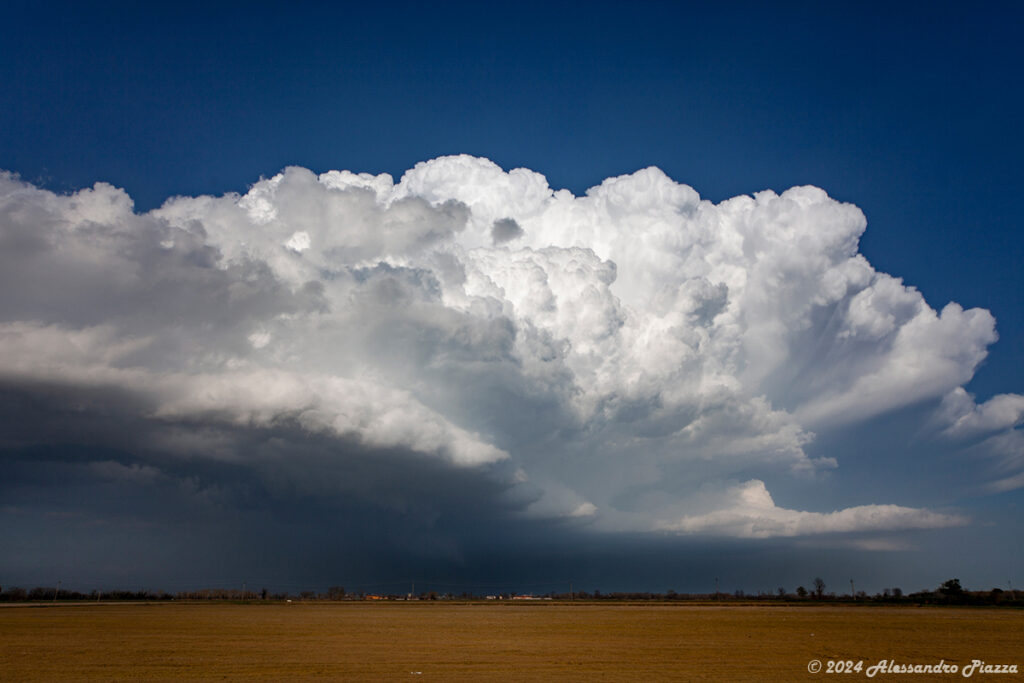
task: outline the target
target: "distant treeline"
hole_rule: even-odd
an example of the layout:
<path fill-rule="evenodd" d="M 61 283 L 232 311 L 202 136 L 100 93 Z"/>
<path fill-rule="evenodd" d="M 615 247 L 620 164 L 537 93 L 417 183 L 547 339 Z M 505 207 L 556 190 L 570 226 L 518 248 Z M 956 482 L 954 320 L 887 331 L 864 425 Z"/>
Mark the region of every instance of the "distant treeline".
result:
<path fill-rule="evenodd" d="M 558 600 L 625 601 L 655 601 L 744 602 L 825 602 L 895 604 L 1002 605 L 1024 607 L 1024 591 L 1003 590 L 998 588 L 979 591 L 964 590 L 957 579 L 951 579 L 932 591 L 926 590 L 906 594 L 899 588 L 891 588 L 872 595 L 862 591 L 854 593 L 838 594 L 825 591 L 825 584 L 821 581 L 812 591 L 800 586 L 792 593 L 780 588 L 774 593 L 765 592 L 749 593 L 739 590 L 729 593 L 677 593 L 671 590 L 666 593 L 630 592 L 603 593 L 599 591 L 554 594 L 553 598 Z"/>
<path fill-rule="evenodd" d="M 813 580 L 811 590 L 799 585 L 792 593 L 780 587 L 774 593 L 760 592 L 752 594 L 739 590 L 729 593 L 679 593 L 671 589 L 665 593 L 649 592 L 618 592 L 586 591 L 550 592 L 542 594 L 519 594 L 511 592 L 493 594 L 421 592 L 417 594 L 348 592 L 341 586 L 330 587 L 326 592 L 305 591 L 290 593 L 228 589 L 208 589 L 174 592 L 142 590 L 136 591 L 123 590 L 93 591 L 86 593 L 53 587 L 38 587 L 27 589 L 17 587 L 0 590 L 0 602 L 113 601 L 233 601 L 244 602 L 345 601 L 378 600 L 396 601 L 477 600 L 485 601 L 532 600 L 634 602 L 794 602 L 816 602 L 874 604 L 995 605 L 1024 607 L 1024 591 L 993 589 L 978 591 L 965 590 L 957 579 L 950 579 L 934 590 L 926 590 L 906 594 L 899 588 L 892 588 L 870 595 L 863 591 L 838 595 L 825 590 L 825 583 L 820 578 Z"/>

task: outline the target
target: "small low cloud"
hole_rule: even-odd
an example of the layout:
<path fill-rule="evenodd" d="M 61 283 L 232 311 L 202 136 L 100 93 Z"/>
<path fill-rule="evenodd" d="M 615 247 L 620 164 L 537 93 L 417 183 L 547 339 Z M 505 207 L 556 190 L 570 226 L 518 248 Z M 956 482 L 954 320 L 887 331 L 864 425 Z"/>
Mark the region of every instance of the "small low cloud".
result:
<path fill-rule="evenodd" d="M 569 515 L 573 517 L 589 517 L 595 515 L 598 510 L 592 503 L 584 502 L 575 508 Z"/>
<path fill-rule="evenodd" d="M 702 534 L 751 538 L 791 537 L 838 533 L 848 533 L 941 528 L 966 525 L 969 521 L 964 517 L 893 505 L 866 505 L 847 508 L 827 513 L 808 512 L 777 507 L 762 480 L 752 480 L 727 490 L 724 497 L 727 506 L 707 513 L 683 517 L 678 520 L 661 523 L 660 528 L 685 534 Z"/>

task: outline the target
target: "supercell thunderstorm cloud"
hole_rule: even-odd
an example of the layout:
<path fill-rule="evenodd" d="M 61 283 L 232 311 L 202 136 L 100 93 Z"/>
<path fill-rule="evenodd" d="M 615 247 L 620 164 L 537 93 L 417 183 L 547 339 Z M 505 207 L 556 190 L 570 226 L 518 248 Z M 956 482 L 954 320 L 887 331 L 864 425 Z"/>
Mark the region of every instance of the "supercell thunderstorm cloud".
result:
<path fill-rule="evenodd" d="M 95 567 L 145 567 L 141 558 L 118 557 L 114 538 L 130 537 L 159 563 L 190 556 L 204 578 L 231 568 L 211 558 L 216 546 L 284 577 L 288 555 L 366 575 L 387 565 L 403 577 L 423 561 L 435 572 L 504 561 L 498 547 L 553 549 L 576 538 L 657 538 L 668 544 L 701 538 L 730 543 L 838 539 L 883 543 L 889 536 L 971 525 L 971 516 L 949 506 L 951 498 L 903 500 L 897 487 L 848 493 L 841 504 L 796 505 L 794 492 L 843 477 L 846 453 L 831 452 L 826 436 L 917 410 L 916 444 L 973 462 L 965 489 L 991 494 L 1024 486 L 1021 431 L 1024 397 L 1005 393 L 980 404 L 964 389 L 997 337 L 992 314 L 950 303 L 935 309 L 898 277 L 876 271 L 857 249 L 867 222 L 860 209 L 811 186 L 739 196 L 715 205 L 653 167 L 606 180 L 582 196 L 551 188 L 542 174 L 520 168 L 506 172 L 485 159 L 458 155 L 420 163 L 401 178 L 290 167 L 239 195 L 174 197 L 149 213 L 135 213 L 129 195 L 106 183 L 61 196 L 9 175 L 0 176 L 0 400 L 5 514 L 25 531 L 4 532 L 8 548 L 30 548 L 55 516 L 66 521 L 68 552 Z M 899 446 L 884 456 L 898 468 Z"/>

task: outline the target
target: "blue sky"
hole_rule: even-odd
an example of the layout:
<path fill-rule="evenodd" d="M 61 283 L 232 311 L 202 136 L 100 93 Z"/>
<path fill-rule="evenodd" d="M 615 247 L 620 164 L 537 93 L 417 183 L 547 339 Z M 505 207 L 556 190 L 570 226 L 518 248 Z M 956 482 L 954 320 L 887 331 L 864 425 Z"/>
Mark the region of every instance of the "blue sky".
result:
<path fill-rule="evenodd" d="M 1024 283 L 1017 188 L 1021 187 L 1021 8 L 1009 2 L 969 8 L 949 3 L 730 3 L 712 7 L 683 3 L 521 3 L 484 8 L 478 3 L 307 4 L 288 8 L 266 3 L 13 3 L 6 6 L 0 41 L 0 166 L 35 187 L 65 195 L 101 180 L 127 191 L 139 213 L 159 208 L 169 197 L 243 193 L 292 164 L 320 173 L 334 169 L 391 174 L 396 182 L 418 162 L 461 153 L 489 159 L 506 171 L 525 166 L 578 196 L 606 179 L 653 166 L 714 202 L 745 194 L 809 184 L 862 209 L 868 222 L 859 249 L 876 271 L 904 279 L 938 312 L 950 301 L 991 311 L 1000 338 L 962 384 L 979 405 L 994 396 L 1024 392 Z M 980 493 L 986 482 L 963 452 L 979 444 L 941 445 L 923 434 L 942 396 L 936 393 L 843 427 L 818 429 L 808 457 L 837 459 L 840 467 L 814 484 L 750 467 L 721 479 L 721 488 L 763 478 L 781 508 L 823 512 L 869 504 L 895 504 L 972 518 L 971 526 L 917 532 L 899 550 L 863 557 L 865 586 L 887 586 L 882 566 L 899 566 L 897 581 L 912 589 L 949 577 L 958 567 L 934 569 L 944 543 L 971 542 L 974 564 L 961 570 L 964 584 L 1001 582 L 1024 558 L 995 539 L 1019 536 L 1020 489 Z M 140 447 L 63 426 L 60 439 L 40 436 L 45 429 L 5 437 L 23 480 L 7 488 L 8 506 L 18 508 L 32 495 L 54 502 L 81 486 L 81 509 L 94 512 L 103 486 L 68 473 L 69 462 L 115 462 L 138 475 L 171 477 L 168 456 L 140 456 Z M 252 477 L 260 482 L 222 503 L 218 529 L 231 529 L 251 507 L 282 525 L 306 509 L 247 469 L 231 475 L 212 466 L 207 475 L 182 469 L 178 474 L 227 490 L 227 479 Z M 455 570 L 426 551 L 404 573 L 479 577 L 491 552 L 454 514 L 441 536 L 469 558 Z M 582 534 L 580 557 L 606 557 L 600 530 L 563 529 L 530 518 L 528 530 L 491 509 L 495 526 L 518 538 Z M 545 558 L 565 574 L 592 572 L 613 587 L 631 581 L 621 562 Z M 193 508 L 170 494 L 161 510 L 128 507 L 127 517 L 183 531 L 200 522 L 166 512 Z M 41 320 L 49 301 L 8 288 L 9 321 Z M 798 567 L 778 566 L 771 583 L 808 582 L 826 561 L 811 546 Z M 440 399 L 417 396 L 427 406 L 474 434 L 491 424 Z M 17 577 L 72 561 L 52 548 L 35 546 Z M 513 454 L 529 445 L 522 424 L 497 427 L 494 443 Z M 114 450 L 117 455 L 34 458 L 24 449 L 75 447 Z M 95 299 L 92 324 L 134 316 Z M 29 531 L 51 527 L 43 503 L 19 518 Z M 566 464 L 545 474 L 562 486 L 571 467 L 587 467 L 585 458 L 565 455 Z M 758 540 L 736 552 L 775 557 L 781 542 Z M 69 478 L 41 493 L 36 478 L 50 466 Z M 363 502 L 338 526 L 357 528 L 376 504 Z M 174 209 L 160 219 L 212 221 L 192 208 Z M 676 590 L 706 589 L 706 577 L 696 569 Z M 7 424 L 23 401 L 10 379 Z M 53 406 L 24 419 L 42 425 L 56 420 Z M 1005 459 L 1011 475 L 1021 461 L 1018 440 Z M 350 573 L 379 574 L 380 564 L 368 559 Z M 287 566 L 264 572 L 282 582 L 291 575 Z M 738 572 L 734 582 L 757 588 L 750 573 Z M 100 581 L 113 574 L 93 562 L 91 571 Z M 393 549 L 370 548 L 366 557 L 389 557 Z M 84 323 L 65 313 L 61 329 Z M 196 582 L 220 575 L 196 569 Z M 591 490 L 615 499 L 598 481 Z M 440 507 L 456 510 L 454 493 Z M 524 412 L 547 404 L 523 401 Z M 329 574 L 332 559 L 317 555 Z M 311 503 L 307 514 L 327 514 Z"/>

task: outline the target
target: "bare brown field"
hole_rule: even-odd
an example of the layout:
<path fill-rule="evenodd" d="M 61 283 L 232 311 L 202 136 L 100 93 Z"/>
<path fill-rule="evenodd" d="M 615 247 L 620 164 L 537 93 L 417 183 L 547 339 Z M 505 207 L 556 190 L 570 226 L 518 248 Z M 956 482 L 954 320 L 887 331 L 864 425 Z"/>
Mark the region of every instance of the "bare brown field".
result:
<path fill-rule="evenodd" d="M 865 673 L 842 676 L 808 673 L 809 660 L 863 660 L 865 668 L 886 658 L 909 664 L 989 662 L 1024 665 L 1024 612 L 1017 610 L 901 607 L 536 604 L 377 604 L 359 603 L 243 605 L 174 603 L 29 606 L 0 608 L 0 679 L 5 681 L 136 680 L 387 680 L 429 677 L 438 680 L 796 680 L 865 678 Z M 956 680 L 963 675 L 878 675 L 875 680 Z M 974 679 L 1023 680 L 1024 675 L 978 676 Z"/>

